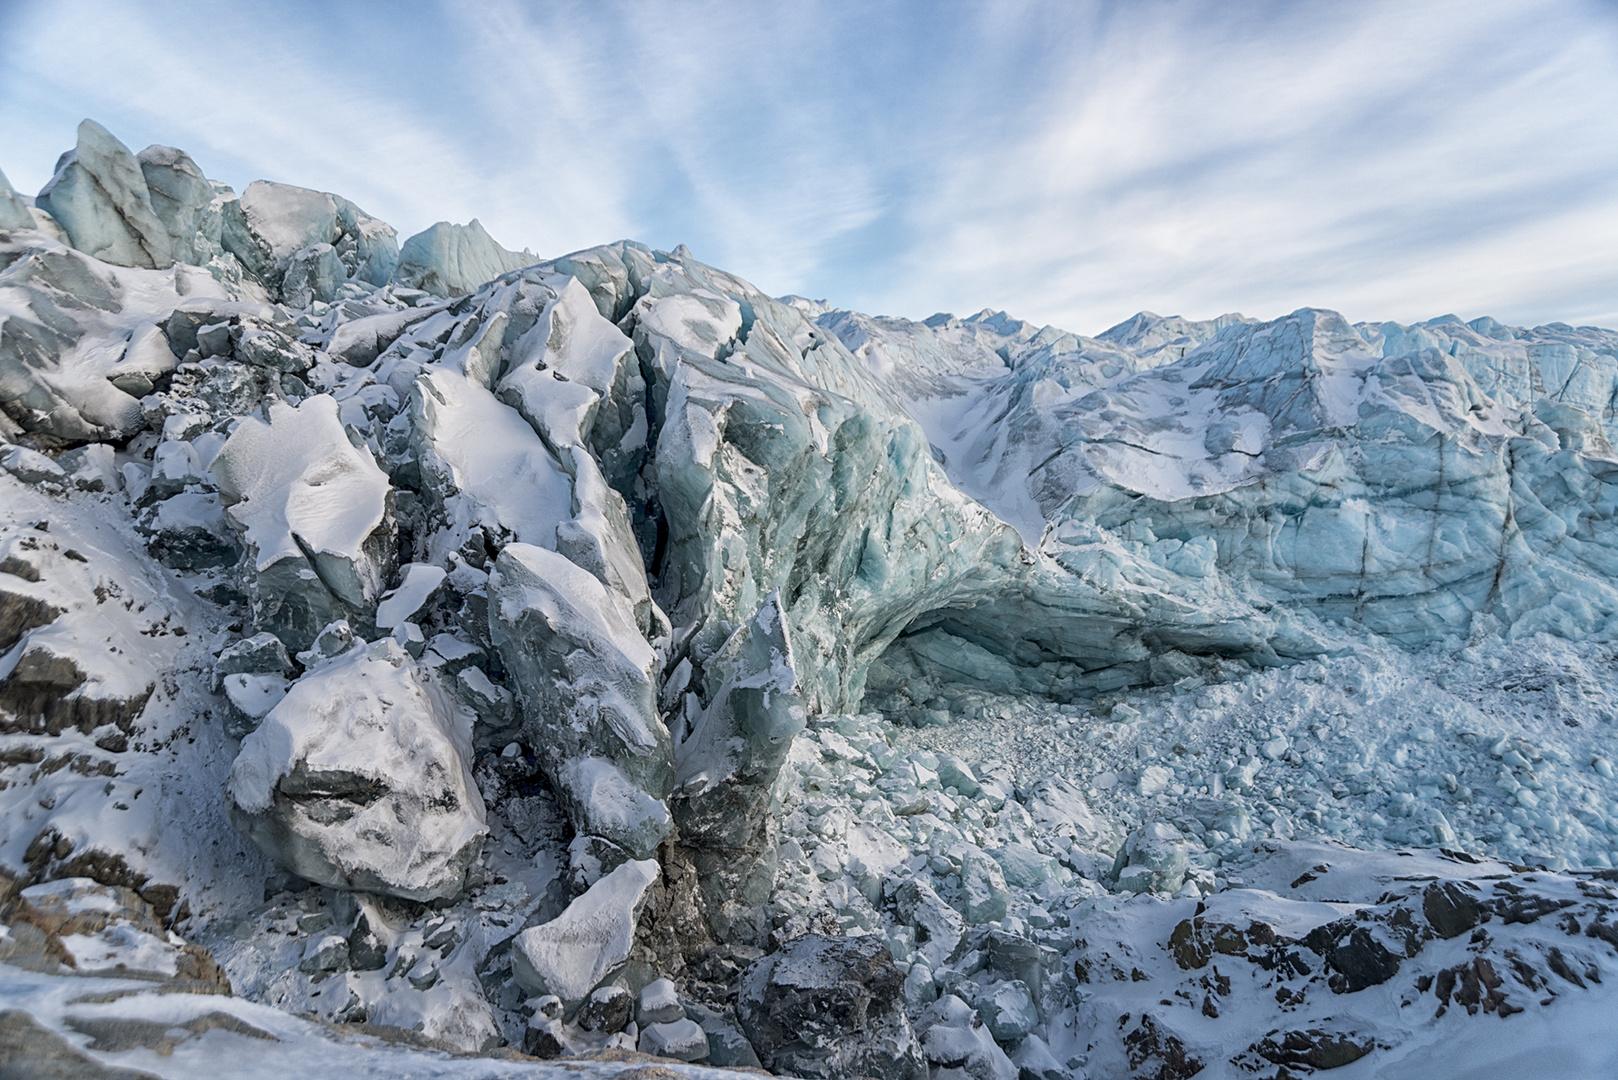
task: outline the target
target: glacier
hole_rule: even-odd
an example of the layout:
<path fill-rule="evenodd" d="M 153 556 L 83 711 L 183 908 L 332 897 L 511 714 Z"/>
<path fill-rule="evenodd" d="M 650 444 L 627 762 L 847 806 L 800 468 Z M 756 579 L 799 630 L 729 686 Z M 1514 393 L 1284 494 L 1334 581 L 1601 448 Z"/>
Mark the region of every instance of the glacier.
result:
<path fill-rule="evenodd" d="M 501 1056 L 558 1059 L 607 1075 L 651 1059 L 807 1075 L 1049 1080 L 1343 1069 L 1342 1075 L 1432 1075 L 1435 1061 L 1516 1061 L 1518 1032 L 1571 1076 L 1609 1073 L 1618 1051 L 1591 1026 L 1613 1003 L 1618 691 L 1611 664 L 1618 631 L 1618 330 L 1441 317 L 1417 324 L 1357 323 L 1315 308 L 1272 319 L 1138 316 L 1091 337 L 990 312 L 907 321 L 764 292 L 692 255 L 622 240 L 549 260 L 503 247 L 474 219 L 405 237 L 340 195 L 259 180 L 237 195 L 172 146 L 132 150 L 89 120 L 37 198 L 0 184 L 0 915 L 0 990 L 13 1044 L 109 1067 L 130 1060 L 171 1077 L 204 1073 L 217 1040 L 250 1041 L 266 1075 L 303 1055 L 397 1075 L 505 1075 Z M 134 988 L 100 1010 L 144 1041 L 114 1041 L 59 987 L 69 972 Z M 102 915 L 75 924 L 51 889 Z M 209 987 L 199 1006 L 151 986 Z"/>

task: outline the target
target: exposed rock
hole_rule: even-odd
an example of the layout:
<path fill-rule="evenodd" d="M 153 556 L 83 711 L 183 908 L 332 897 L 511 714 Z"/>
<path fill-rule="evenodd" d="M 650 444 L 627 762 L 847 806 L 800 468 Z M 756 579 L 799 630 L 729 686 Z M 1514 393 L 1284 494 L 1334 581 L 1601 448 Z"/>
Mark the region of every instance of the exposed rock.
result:
<path fill-rule="evenodd" d="M 1329 1033 L 1316 1029 L 1288 1031 L 1274 1034 L 1255 1043 L 1239 1058 L 1260 1059 L 1271 1064 L 1314 1070 L 1329 1070 L 1352 1064 L 1376 1048 L 1376 1040 L 1368 1036 L 1358 1036 L 1355 1032 Z"/>
<path fill-rule="evenodd" d="M 1328 981 L 1334 993 L 1350 993 L 1385 982 L 1399 972 L 1400 958 L 1374 937 L 1369 927 L 1347 920 L 1341 920 L 1316 928 L 1304 939 L 1309 948 L 1324 958 L 1333 973 Z"/>
<path fill-rule="evenodd" d="M 1430 884 L 1423 891 L 1423 913 L 1428 923 L 1440 938 L 1449 939 L 1473 929 L 1480 921 L 1483 909 L 1465 882 L 1443 882 Z"/>
<path fill-rule="evenodd" d="M 621 1031 L 629 1024 L 635 1013 L 635 998 L 623 986 L 609 985 L 594 990 L 581 1008 L 577 1018 L 579 1025 L 587 1031 L 611 1034 Z"/>
<path fill-rule="evenodd" d="M 902 1004 L 902 978 L 882 942 L 870 937 L 836 938 L 806 935 L 787 943 L 781 950 L 750 965 L 742 981 L 737 1006 L 739 1023 L 766 1067 L 775 1073 L 830 1079 L 850 1076 L 875 1077 L 884 1080 L 921 1080 L 927 1069 Z"/>

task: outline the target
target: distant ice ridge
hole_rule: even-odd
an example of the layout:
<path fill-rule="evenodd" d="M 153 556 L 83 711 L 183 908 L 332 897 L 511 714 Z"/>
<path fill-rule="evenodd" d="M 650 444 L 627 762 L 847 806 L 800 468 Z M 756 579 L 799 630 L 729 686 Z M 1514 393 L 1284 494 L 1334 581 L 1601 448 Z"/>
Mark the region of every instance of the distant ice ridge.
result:
<path fill-rule="evenodd" d="M 1020 529 L 1040 558 L 1086 578 L 1124 579 L 1183 601 L 1215 603 L 1235 625 L 1260 626 L 1257 609 L 1289 610 L 1362 626 L 1411 645 L 1493 631 L 1609 640 L 1618 614 L 1612 521 L 1618 333 L 1554 324 L 1529 330 L 1449 316 L 1413 326 L 1347 323 L 1332 311 L 1303 310 L 1265 324 L 1231 315 L 1201 324 L 1143 314 L 1090 340 L 993 315 L 912 323 L 832 311 L 817 319 L 902 392 L 958 486 Z M 1015 647 L 990 619 L 969 618 L 972 642 L 1003 655 Z M 1155 630 L 1159 644 L 1183 651 L 1184 618 L 1169 617 Z M 1300 651 L 1282 628 L 1267 644 L 1283 655 Z"/>

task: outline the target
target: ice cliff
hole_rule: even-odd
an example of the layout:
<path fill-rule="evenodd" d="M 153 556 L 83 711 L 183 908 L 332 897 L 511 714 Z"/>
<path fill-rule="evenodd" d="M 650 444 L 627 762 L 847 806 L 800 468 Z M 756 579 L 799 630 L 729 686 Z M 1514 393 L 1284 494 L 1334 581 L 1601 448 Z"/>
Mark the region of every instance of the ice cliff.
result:
<path fill-rule="evenodd" d="M 89 120 L 36 199 L 0 188 L 0 785 L 4 918 L 39 930 L 26 963 L 52 977 L 66 941 L 30 896 L 58 878 L 112 890 L 129 926 L 158 920 L 209 946 L 231 984 L 258 1003 L 331 1021 L 403 1028 L 468 1052 L 509 1044 L 545 1057 L 608 1049 L 830 1077 L 1071 1077 L 1413 1062 L 1457 1037 L 1445 1011 L 1581 1023 L 1618 951 L 1605 905 L 1618 845 L 1610 655 L 1618 628 L 1618 331 L 1444 319 L 1356 325 L 1327 310 L 1200 322 L 1143 314 L 1091 338 L 993 313 L 911 322 L 774 297 L 691 256 L 623 241 L 547 260 L 503 248 L 474 220 L 405 238 L 341 196 L 258 180 L 238 196 L 173 147 L 130 149 Z M 1498 915 L 1504 943 L 1457 936 Z M 1425 994 L 1440 1014 L 1420 1024 L 1401 1012 Z"/>

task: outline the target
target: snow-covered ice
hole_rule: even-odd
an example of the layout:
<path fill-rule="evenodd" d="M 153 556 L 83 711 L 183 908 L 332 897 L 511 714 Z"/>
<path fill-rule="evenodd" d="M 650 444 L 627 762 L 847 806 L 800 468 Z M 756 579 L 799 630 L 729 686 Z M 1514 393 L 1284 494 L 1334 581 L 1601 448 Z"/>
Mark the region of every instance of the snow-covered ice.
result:
<path fill-rule="evenodd" d="M 567 1067 L 602 1076 L 635 1067 L 637 1049 L 695 1077 L 699 1061 L 829 1075 L 1036 1080 L 1207 1075 L 1519 1076 L 1535 1062 L 1569 1076 L 1610 1075 L 1618 865 L 1617 488 L 1618 331 L 1457 319 L 1351 324 L 1331 310 L 1199 321 L 1144 313 L 1091 337 L 987 312 L 911 322 L 763 292 L 691 255 L 623 241 L 546 261 L 445 222 L 407 240 L 339 195 L 258 180 L 238 197 L 175 147 L 128 148 L 90 122 L 33 205 L 0 182 L 0 969 L 4 1039 L 167 1077 L 201 1075 L 226 1052 L 260 1071 L 487 1077 L 547 1065 L 449 1054 L 603 1055 Z M 151 993 L 99 979 L 122 963 Z"/>

